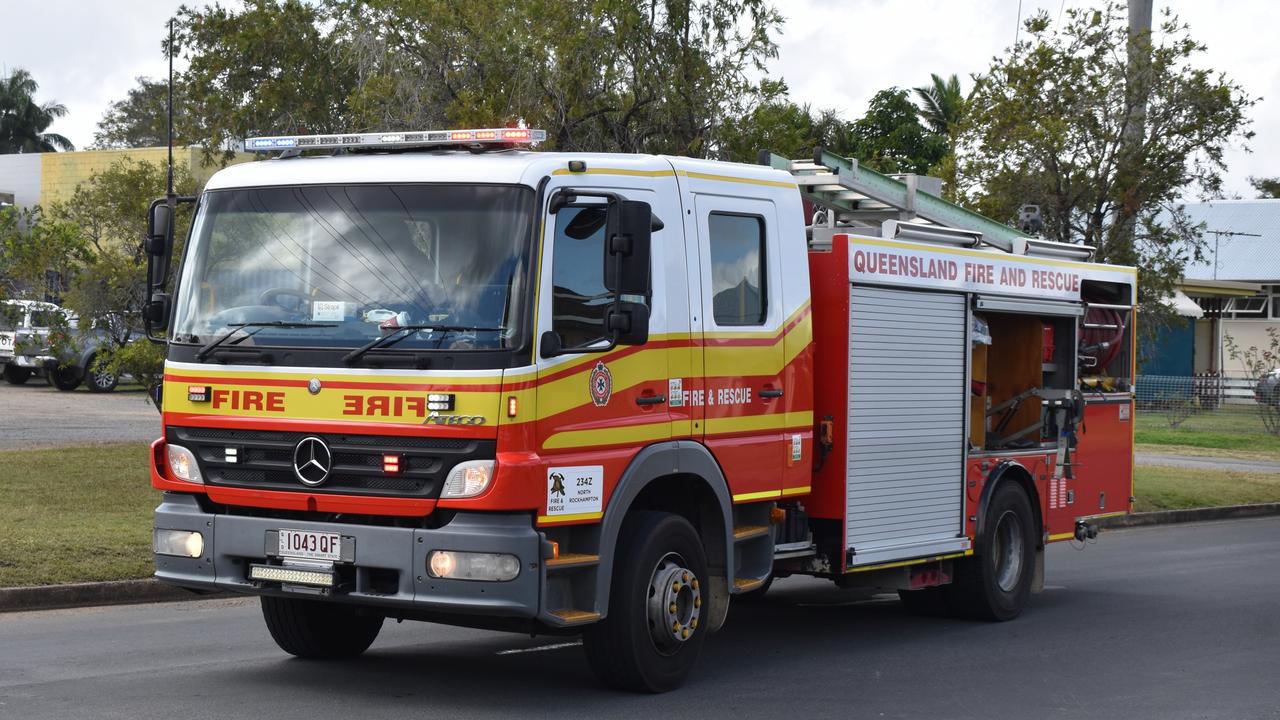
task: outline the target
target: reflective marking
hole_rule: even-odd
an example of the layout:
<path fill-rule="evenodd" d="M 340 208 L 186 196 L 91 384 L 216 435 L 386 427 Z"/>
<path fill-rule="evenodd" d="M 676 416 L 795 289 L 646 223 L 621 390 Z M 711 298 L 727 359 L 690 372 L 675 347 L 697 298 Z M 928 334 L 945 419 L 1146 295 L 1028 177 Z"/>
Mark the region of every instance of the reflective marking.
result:
<path fill-rule="evenodd" d="M 546 516 L 538 516 L 538 522 L 543 524 L 568 522 L 600 519 L 604 515 L 601 511 L 600 512 L 584 513 L 568 515 Z"/>
<path fill-rule="evenodd" d="M 780 497 L 782 493 L 779 489 L 767 491 L 738 494 L 733 496 L 733 501 L 737 502 L 760 499 L 775 498 Z"/>
<path fill-rule="evenodd" d="M 568 642 L 556 643 L 548 645 L 526 648 L 521 648 L 504 650 L 496 652 L 497 655 L 508 655 L 555 650 L 580 646 L 584 643 L 582 640 Z"/>

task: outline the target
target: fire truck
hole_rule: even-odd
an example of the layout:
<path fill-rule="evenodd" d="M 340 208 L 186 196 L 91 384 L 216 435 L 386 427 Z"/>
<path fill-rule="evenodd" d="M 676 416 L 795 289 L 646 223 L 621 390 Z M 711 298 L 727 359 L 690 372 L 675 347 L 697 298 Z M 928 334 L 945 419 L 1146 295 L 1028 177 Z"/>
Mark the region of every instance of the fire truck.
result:
<path fill-rule="evenodd" d="M 148 331 L 168 345 L 161 399 L 164 435 L 151 446 L 151 482 L 163 495 L 153 530 L 157 578 L 190 589 L 259 595 L 267 629 L 283 651 L 305 658 L 346 658 L 367 650 L 387 617 L 545 634 L 581 634 L 591 668 L 607 686 L 653 693 L 674 689 L 688 676 L 705 640 L 724 625 L 732 599 L 762 594 L 774 579 L 799 574 L 896 592 L 909 610 L 999 621 L 1014 619 L 1043 584 L 1045 546 L 1094 538 L 1098 519 L 1131 510 L 1135 270 L 1093 262 L 1092 248 L 1040 240 L 944 201 L 929 177 L 881 175 L 822 150 L 800 161 L 764 154 L 757 165 L 646 155 L 534 152 L 545 132 L 527 128 L 250 138 L 246 148 L 273 157 L 220 170 L 197 198 L 165 198 L 151 206 Z M 174 207 L 195 203 L 190 234 L 174 259 Z"/>

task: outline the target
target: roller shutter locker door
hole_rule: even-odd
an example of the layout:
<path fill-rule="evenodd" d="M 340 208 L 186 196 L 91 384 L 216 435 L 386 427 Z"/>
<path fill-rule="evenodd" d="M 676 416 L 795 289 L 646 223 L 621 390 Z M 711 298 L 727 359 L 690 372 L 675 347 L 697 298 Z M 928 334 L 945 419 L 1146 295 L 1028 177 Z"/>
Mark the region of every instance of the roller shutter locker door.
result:
<path fill-rule="evenodd" d="M 849 446 L 847 473 L 846 548 L 853 552 L 852 566 L 967 548 L 962 536 L 967 344 L 967 312 L 965 295 L 895 290 L 851 285 L 849 368 Z"/>

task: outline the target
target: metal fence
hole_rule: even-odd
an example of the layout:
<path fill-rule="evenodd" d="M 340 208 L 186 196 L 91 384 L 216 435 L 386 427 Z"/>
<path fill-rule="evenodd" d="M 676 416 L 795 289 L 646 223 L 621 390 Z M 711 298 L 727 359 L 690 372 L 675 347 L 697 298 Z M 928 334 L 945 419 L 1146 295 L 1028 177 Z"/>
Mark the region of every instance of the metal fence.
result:
<path fill-rule="evenodd" d="M 1210 432 L 1264 432 L 1268 421 L 1273 419 L 1280 404 L 1280 385 L 1248 377 L 1206 374 L 1194 376 L 1168 376 L 1152 375 L 1140 376 L 1135 384 L 1136 408 L 1144 424 L 1154 427 L 1165 427 Z"/>

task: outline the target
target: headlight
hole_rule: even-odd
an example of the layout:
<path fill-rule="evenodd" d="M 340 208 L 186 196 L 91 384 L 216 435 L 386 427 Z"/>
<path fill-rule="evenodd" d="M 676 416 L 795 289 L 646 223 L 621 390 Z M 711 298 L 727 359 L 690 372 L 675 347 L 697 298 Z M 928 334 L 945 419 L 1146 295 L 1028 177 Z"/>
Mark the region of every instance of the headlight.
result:
<path fill-rule="evenodd" d="M 194 483 L 203 483 L 203 479 L 194 453 L 185 447 L 170 444 L 167 445 L 169 467 L 174 476 L 181 480 Z"/>
<path fill-rule="evenodd" d="M 202 534 L 198 532 L 166 529 L 155 529 L 153 536 L 153 549 L 156 554 L 169 555 L 183 557 L 198 558 L 203 554 L 204 544 Z"/>
<path fill-rule="evenodd" d="M 481 553 L 439 550 L 433 550 L 428 557 L 427 565 L 430 574 L 435 577 L 451 579 L 502 582 L 513 580 L 518 576 L 520 569 L 520 561 L 516 556 L 502 553 Z"/>
<path fill-rule="evenodd" d="M 459 463 L 452 469 L 447 477 L 440 498 L 465 498 L 474 497 L 483 493 L 488 487 L 492 479 L 494 467 L 494 460 L 473 460 Z"/>

